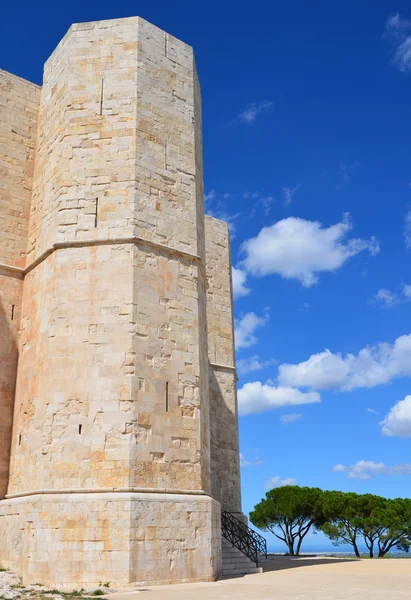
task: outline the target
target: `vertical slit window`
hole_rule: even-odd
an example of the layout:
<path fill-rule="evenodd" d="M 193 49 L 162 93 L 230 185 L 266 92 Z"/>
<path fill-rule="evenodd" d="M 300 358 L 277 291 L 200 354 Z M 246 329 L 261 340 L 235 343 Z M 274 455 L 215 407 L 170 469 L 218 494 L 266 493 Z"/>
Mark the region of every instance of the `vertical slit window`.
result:
<path fill-rule="evenodd" d="M 104 79 L 102 79 L 101 81 L 101 85 L 100 102 L 100 115 L 104 114 L 103 113 L 103 104 L 104 86 Z"/>
<path fill-rule="evenodd" d="M 97 228 L 98 222 L 98 198 L 96 198 L 95 203 L 95 225 L 94 223 L 95 228 Z"/>
<path fill-rule="evenodd" d="M 167 381 L 165 384 L 165 408 L 166 412 L 169 412 L 169 384 Z"/>
<path fill-rule="evenodd" d="M 79 434 L 83 433 L 82 432 L 82 424 L 79 424 L 78 431 L 79 429 Z"/>
<path fill-rule="evenodd" d="M 15 310 L 15 306 L 13 303 L 11 310 L 11 319 L 13 322 L 14 318 Z"/>

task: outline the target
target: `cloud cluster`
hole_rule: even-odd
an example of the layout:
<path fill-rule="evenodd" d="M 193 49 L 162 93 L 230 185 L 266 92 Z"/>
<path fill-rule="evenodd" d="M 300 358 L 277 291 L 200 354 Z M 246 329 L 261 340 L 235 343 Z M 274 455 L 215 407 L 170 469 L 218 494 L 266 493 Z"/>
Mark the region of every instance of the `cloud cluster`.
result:
<path fill-rule="evenodd" d="M 336 354 L 327 349 L 320 353 L 314 354 L 306 361 L 296 364 L 283 364 L 279 366 L 279 382 L 281 386 L 306 387 L 313 389 L 336 389 L 342 391 L 347 391 L 356 388 L 365 388 L 387 383 L 397 377 L 411 375 L 411 334 L 398 337 L 393 344 L 381 343 L 375 346 L 363 348 L 357 355 L 349 354 L 343 356 L 339 353 Z"/>
<path fill-rule="evenodd" d="M 238 402 L 239 414 L 243 416 L 253 414 L 259 414 L 267 410 L 288 406 L 292 406 L 315 403 L 319 403 L 321 400 L 320 395 L 316 392 L 304 392 L 289 387 L 275 386 L 268 384 L 264 384 L 259 381 L 244 384 L 238 391 Z"/>
<path fill-rule="evenodd" d="M 381 423 L 383 436 L 394 436 L 407 438 L 411 437 L 411 395 L 407 395 L 404 400 L 400 401 L 394 405 Z"/>
<path fill-rule="evenodd" d="M 386 309 L 391 308 L 400 303 L 404 301 L 409 301 L 411 298 L 411 285 L 403 284 L 402 288 L 401 293 L 397 293 L 384 288 L 379 289 L 375 296 L 371 299 L 369 303 L 375 305 L 379 306 Z"/>
<path fill-rule="evenodd" d="M 393 59 L 393 61 L 400 71 L 405 72 L 411 72 L 411 22 L 401 18 L 399 12 L 397 14 L 390 16 L 386 24 L 385 31 L 385 35 L 393 44 L 395 49 Z"/>
<path fill-rule="evenodd" d="M 257 455 L 254 460 L 247 460 L 242 453 L 239 454 L 240 460 L 240 467 L 256 466 L 264 464 L 262 460 L 261 461 Z"/>
<path fill-rule="evenodd" d="M 293 200 L 293 198 L 300 186 L 300 184 L 297 184 L 296 186 L 292 188 L 290 187 L 286 187 L 282 188 L 282 190 L 283 202 L 284 206 L 288 206 Z"/>
<path fill-rule="evenodd" d="M 244 375 L 250 372 L 261 370 L 278 362 L 274 359 L 270 359 L 265 361 L 261 361 L 258 355 L 253 355 L 253 356 L 245 358 L 238 360 L 236 365 L 237 371 L 240 375 Z"/>
<path fill-rule="evenodd" d="M 262 113 L 267 112 L 273 106 L 273 102 L 269 101 L 264 101 L 257 103 L 249 103 L 241 113 L 237 117 L 236 121 L 246 123 L 250 125 L 254 123 L 258 115 Z"/>
<path fill-rule="evenodd" d="M 396 304 L 398 304 L 399 300 L 398 296 L 396 293 L 389 290 L 385 288 L 380 288 L 373 298 L 370 303 L 381 306 L 383 308 L 392 308 Z"/>
<path fill-rule="evenodd" d="M 306 288 L 318 283 L 320 272 L 333 272 L 339 269 L 351 258 L 365 251 L 374 256 L 379 252 L 379 243 L 373 236 L 369 240 L 348 237 L 352 227 L 347 213 L 341 222 L 325 228 L 320 222 L 291 217 L 279 221 L 268 227 L 263 227 L 257 235 L 244 241 L 240 248 L 243 258 L 233 270 L 233 283 L 234 297 L 237 299 L 250 293 L 250 289 L 246 284 L 247 276 L 252 275 L 259 277 L 276 274 L 285 279 L 297 279 Z M 285 203 L 289 203 L 298 186 L 292 189 L 288 188 L 283 189 Z M 264 200 L 257 192 L 251 195 L 259 198 L 259 202 L 267 199 L 267 208 L 274 199 L 270 197 Z M 231 217 L 232 224 L 238 214 Z M 387 289 L 380 292 L 390 293 Z M 377 300 L 383 300 L 380 294 Z"/>
<path fill-rule="evenodd" d="M 361 460 L 353 465 L 348 466 L 341 464 L 339 464 L 333 467 L 333 472 L 342 472 L 346 473 L 346 477 L 350 479 L 367 480 L 376 475 L 411 475 L 411 464 L 407 463 L 394 465 L 388 468 L 383 462 L 378 463 L 373 461 Z"/>
<path fill-rule="evenodd" d="M 256 237 L 247 240 L 242 244 L 241 249 L 245 257 L 241 264 L 241 268 L 251 275 L 261 276 L 277 274 L 286 279 L 297 279 L 307 288 L 318 282 L 318 273 L 326 271 L 334 271 L 341 267 L 346 261 L 361 252 L 366 251 L 374 256 L 379 250 L 379 245 L 375 238 L 368 240 L 358 238 L 346 239 L 352 228 L 347 214 L 343 221 L 327 228 L 323 228 L 319 222 L 292 217 L 279 221 L 268 227 L 264 227 Z"/>
<path fill-rule="evenodd" d="M 245 296 L 249 294 L 251 290 L 246 287 L 246 280 L 247 276 L 245 272 L 240 269 L 233 267 L 232 270 L 232 274 L 233 294 L 235 299 Z"/>
<path fill-rule="evenodd" d="M 281 479 L 278 475 L 273 477 L 269 478 L 267 482 L 266 483 L 265 488 L 269 490 L 275 488 L 277 488 L 289 485 L 296 485 L 297 482 L 296 479 L 292 478 Z"/>
<path fill-rule="evenodd" d="M 264 325 L 268 322 L 268 313 L 266 313 L 264 317 L 259 317 L 253 312 L 248 312 L 241 319 L 235 320 L 235 346 L 236 350 L 249 347 L 257 343 L 257 339 L 254 334 L 256 330 Z"/>

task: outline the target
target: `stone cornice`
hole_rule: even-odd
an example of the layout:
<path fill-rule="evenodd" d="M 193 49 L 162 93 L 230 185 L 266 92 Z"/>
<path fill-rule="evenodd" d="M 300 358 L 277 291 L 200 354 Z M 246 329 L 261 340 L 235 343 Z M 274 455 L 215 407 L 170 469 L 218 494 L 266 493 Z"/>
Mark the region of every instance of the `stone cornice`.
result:
<path fill-rule="evenodd" d="M 211 496 L 203 490 L 192 490 L 160 488 L 150 488 L 128 487 L 122 488 L 85 488 L 55 489 L 33 490 L 12 494 L 7 494 L 5 497 L 6 500 L 31 496 L 44 495 L 69 494 L 87 494 L 110 493 L 131 493 L 154 494 L 192 495 L 201 496 Z"/>
<path fill-rule="evenodd" d="M 184 259 L 189 260 L 197 264 L 204 277 L 205 277 L 205 270 L 202 258 L 198 255 L 194 254 L 143 238 L 136 236 L 124 238 L 114 238 L 102 240 L 78 240 L 70 242 L 62 242 L 56 243 L 50 248 L 46 250 L 41 254 L 32 262 L 23 269 L 0 263 L 0 270 L 8 271 L 18 274 L 23 278 L 52 254 L 59 249 L 79 248 L 113 245 L 124 245 L 131 244 L 148 246 L 151 248 L 165 252 L 171 255 L 178 256 Z"/>

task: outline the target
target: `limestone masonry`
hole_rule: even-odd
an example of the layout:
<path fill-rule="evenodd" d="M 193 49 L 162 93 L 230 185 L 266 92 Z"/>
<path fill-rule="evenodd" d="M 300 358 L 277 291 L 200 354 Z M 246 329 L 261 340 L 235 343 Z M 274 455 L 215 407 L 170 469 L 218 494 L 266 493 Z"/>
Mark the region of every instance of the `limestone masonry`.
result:
<path fill-rule="evenodd" d="M 229 235 L 226 223 L 204 216 L 202 157 L 201 97 L 192 48 L 138 17 L 73 25 L 45 64 L 43 88 L 0 70 L 0 563 L 21 573 L 25 583 L 42 583 L 55 587 L 89 587 L 108 580 L 113 587 L 141 583 L 213 580 L 221 574 L 221 508 L 241 516 L 236 382 Z"/>

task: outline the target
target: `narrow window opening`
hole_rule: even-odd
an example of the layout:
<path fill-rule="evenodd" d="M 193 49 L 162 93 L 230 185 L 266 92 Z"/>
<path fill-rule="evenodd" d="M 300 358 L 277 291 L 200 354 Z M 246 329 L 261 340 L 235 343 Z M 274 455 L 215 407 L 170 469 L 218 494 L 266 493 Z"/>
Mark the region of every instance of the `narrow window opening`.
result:
<path fill-rule="evenodd" d="M 95 211 L 95 228 L 97 228 L 98 222 L 98 198 L 96 198 Z"/>
<path fill-rule="evenodd" d="M 101 85 L 100 102 L 100 115 L 104 114 L 103 113 L 103 103 L 104 85 L 104 79 L 102 79 L 101 81 Z"/>
<path fill-rule="evenodd" d="M 11 310 L 11 320 L 14 320 L 15 306 L 13 303 Z"/>
<path fill-rule="evenodd" d="M 79 424 L 79 434 L 83 433 L 82 432 L 82 424 Z"/>
<path fill-rule="evenodd" d="M 21 434 L 19 434 L 18 443 L 19 447 L 21 444 L 22 437 Z"/>
<path fill-rule="evenodd" d="M 165 387 L 165 396 L 166 412 L 170 411 L 169 410 L 169 384 L 170 383 L 166 382 Z"/>

